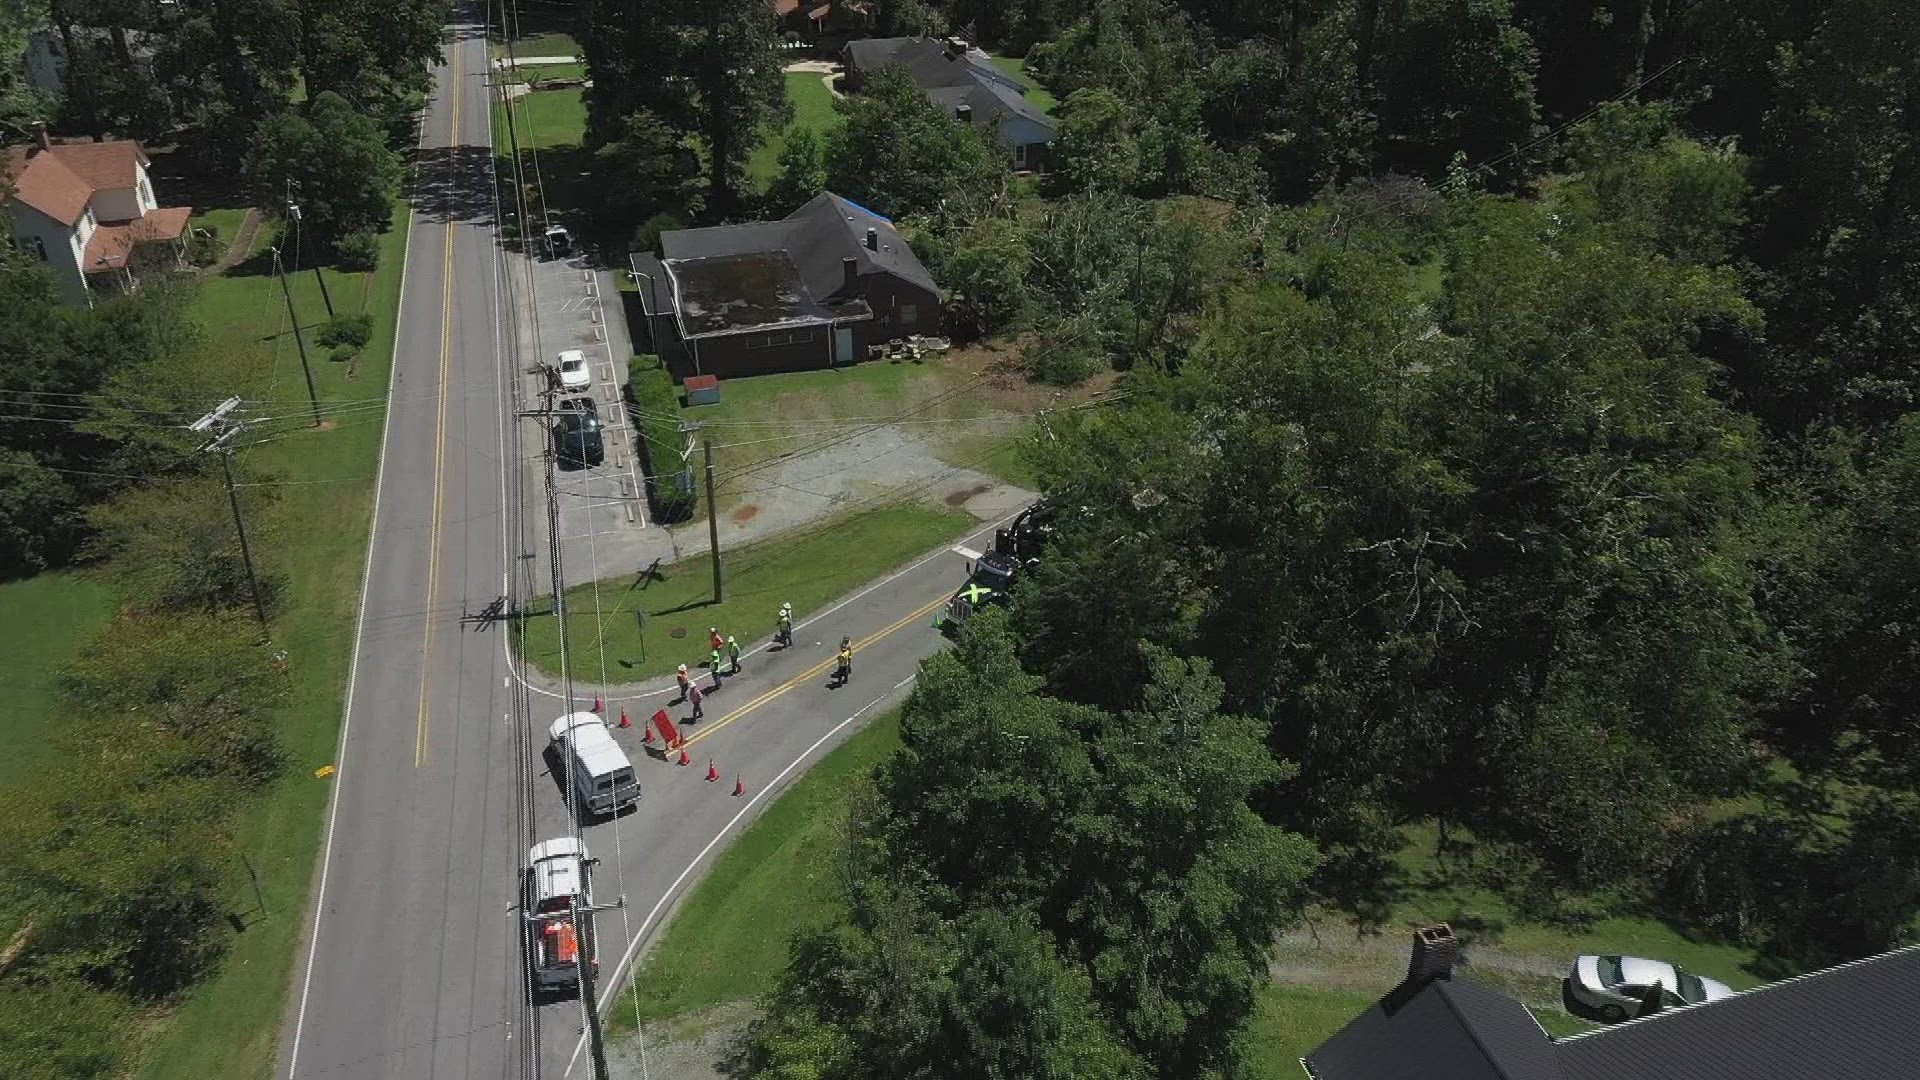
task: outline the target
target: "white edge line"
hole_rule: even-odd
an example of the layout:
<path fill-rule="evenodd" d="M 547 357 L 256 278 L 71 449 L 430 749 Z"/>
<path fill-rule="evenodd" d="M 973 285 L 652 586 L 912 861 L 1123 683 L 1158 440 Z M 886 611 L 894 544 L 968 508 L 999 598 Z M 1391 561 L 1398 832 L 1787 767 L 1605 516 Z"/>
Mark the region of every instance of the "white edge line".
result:
<path fill-rule="evenodd" d="M 622 974 L 652 930 L 654 921 L 668 902 L 674 899 L 687 879 L 721 841 L 727 839 L 737 825 L 769 794 L 780 789 L 781 784 L 793 770 L 807 760 L 824 744 L 853 722 L 915 680 L 916 675 L 909 675 L 837 724 L 802 752 L 768 783 L 760 788 L 749 800 L 685 867 L 653 907 L 604 984 L 608 989 L 603 992 L 599 1008 L 604 1009 L 620 994 Z M 562 1075 L 569 1075 L 586 1041 L 583 1035 L 574 1050 Z"/>
<path fill-rule="evenodd" d="M 396 306 L 387 395 L 389 402 L 386 410 L 363 575 L 361 600 L 357 617 L 341 729 L 335 756 L 336 779 L 330 794 L 326 836 L 308 943 L 308 955 L 296 1016 L 292 1044 L 288 1051 L 287 1078 L 295 1075 L 309 993 L 317 956 L 324 901 L 341 790 L 347 776 L 344 765 L 351 720 L 358 664 L 362 651 L 375 544 L 380 522 L 380 507 L 393 413 L 391 398 L 397 378 L 406 285 L 416 215 L 410 205 L 407 217 L 407 240 L 404 245 L 399 298 Z"/>
<path fill-rule="evenodd" d="M 950 547 L 942 547 L 866 586 L 796 624 L 795 630 L 803 629 L 833 614 L 870 593 L 938 559 L 953 553 Z M 961 537 L 962 542 L 979 536 L 1019 516 L 1028 507 L 1024 506 Z M 623 697 L 606 697 L 607 701 L 638 701 L 671 693 L 677 688 L 671 685 L 652 691 L 647 691 Z M 532 692 L 558 699 L 563 695 L 534 684 L 515 669 L 513 674 Z M 748 657 L 769 649 L 774 642 L 770 640 L 743 651 L 743 657 Z"/>

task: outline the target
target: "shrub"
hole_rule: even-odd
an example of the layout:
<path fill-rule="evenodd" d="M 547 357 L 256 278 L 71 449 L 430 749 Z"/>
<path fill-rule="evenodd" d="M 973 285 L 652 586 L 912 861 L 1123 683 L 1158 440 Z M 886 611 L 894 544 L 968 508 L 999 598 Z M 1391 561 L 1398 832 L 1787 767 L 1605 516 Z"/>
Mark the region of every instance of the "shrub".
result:
<path fill-rule="evenodd" d="M 207 267 L 217 262 L 224 249 L 217 227 L 210 225 L 193 227 L 187 245 L 188 260 L 196 267 Z"/>
<path fill-rule="evenodd" d="M 1105 367 L 1101 355 L 1088 334 L 1049 334 L 1039 339 L 1026 350 L 1025 359 L 1032 378 L 1046 384 L 1065 387 L 1077 386 Z"/>
<path fill-rule="evenodd" d="M 689 519 L 698 500 L 691 472 L 679 455 L 685 439 L 679 428 L 680 408 L 678 394 L 672 375 L 655 356 L 637 356 L 631 366 L 632 378 L 627 388 L 627 397 L 639 437 L 639 449 L 648 478 L 648 491 L 655 518 L 665 523 Z"/>
<path fill-rule="evenodd" d="M 372 272 L 379 262 L 379 236 L 368 229 L 347 234 L 334 243 L 334 252 L 338 266 L 344 270 L 358 272 Z"/>
<path fill-rule="evenodd" d="M 332 348 L 328 355 L 329 362 L 338 363 L 347 363 L 353 360 L 358 354 L 358 350 L 350 346 L 340 345 Z"/>
<path fill-rule="evenodd" d="M 338 315 L 323 325 L 317 339 L 320 345 L 331 347 L 345 346 L 356 353 L 370 341 L 372 324 L 371 316 L 366 314 Z"/>

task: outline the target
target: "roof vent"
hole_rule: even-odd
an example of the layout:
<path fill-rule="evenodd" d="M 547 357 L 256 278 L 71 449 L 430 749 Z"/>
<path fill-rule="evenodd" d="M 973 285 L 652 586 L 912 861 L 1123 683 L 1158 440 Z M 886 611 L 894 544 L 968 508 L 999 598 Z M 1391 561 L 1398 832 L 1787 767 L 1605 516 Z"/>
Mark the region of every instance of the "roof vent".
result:
<path fill-rule="evenodd" d="M 955 112 L 956 119 L 964 123 L 971 123 L 973 114 L 972 106 L 969 104 L 961 104 L 956 107 Z"/>
<path fill-rule="evenodd" d="M 868 228 L 865 233 L 865 245 L 868 250 L 878 250 L 878 234 L 876 229 L 872 228 Z"/>
<path fill-rule="evenodd" d="M 969 44 L 964 37 L 956 36 L 950 36 L 945 41 L 945 53 L 949 59 L 957 59 L 966 55 L 969 50 Z"/>

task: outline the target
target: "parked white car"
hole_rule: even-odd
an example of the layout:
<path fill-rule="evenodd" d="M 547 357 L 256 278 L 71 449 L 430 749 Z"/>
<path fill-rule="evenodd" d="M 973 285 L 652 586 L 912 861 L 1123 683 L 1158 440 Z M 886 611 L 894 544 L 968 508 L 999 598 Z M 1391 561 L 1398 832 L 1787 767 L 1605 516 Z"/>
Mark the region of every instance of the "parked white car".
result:
<path fill-rule="evenodd" d="M 580 350 L 566 350 L 558 353 L 558 368 L 561 387 L 567 391 L 585 390 L 591 387 L 592 378 L 586 355 Z"/>
<path fill-rule="evenodd" d="M 1619 1022 L 1638 1013 L 1648 988 L 1659 985 L 1664 1007 L 1704 1004 L 1733 996 L 1735 991 L 1723 983 L 1685 971 L 1667 962 L 1620 955 L 1581 955 L 1576 957 L 1567 984 L 1570 998 L 1610 1022 Z"/>

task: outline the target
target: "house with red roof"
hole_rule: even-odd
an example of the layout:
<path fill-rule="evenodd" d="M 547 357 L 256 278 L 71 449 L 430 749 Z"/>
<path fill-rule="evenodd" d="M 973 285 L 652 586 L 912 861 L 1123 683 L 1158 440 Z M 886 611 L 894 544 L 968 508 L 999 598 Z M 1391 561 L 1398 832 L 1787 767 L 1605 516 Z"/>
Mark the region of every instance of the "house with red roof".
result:
<path fill-rule="evenodd" d="M 42 130 L 32 145 L 0 149 L 0 202 L 10 214 L 14 245 L 46 263 L 61 283 L 64 299 L 71 304 L 91 304 L 97 295 L 129 290 L 137 285 L 139 273 L 182 267 L 190 207 L 160 207 L 148 175 L 150 161 L 137 143 L 129 140 L 69 143 L 55 142 Z"/>

